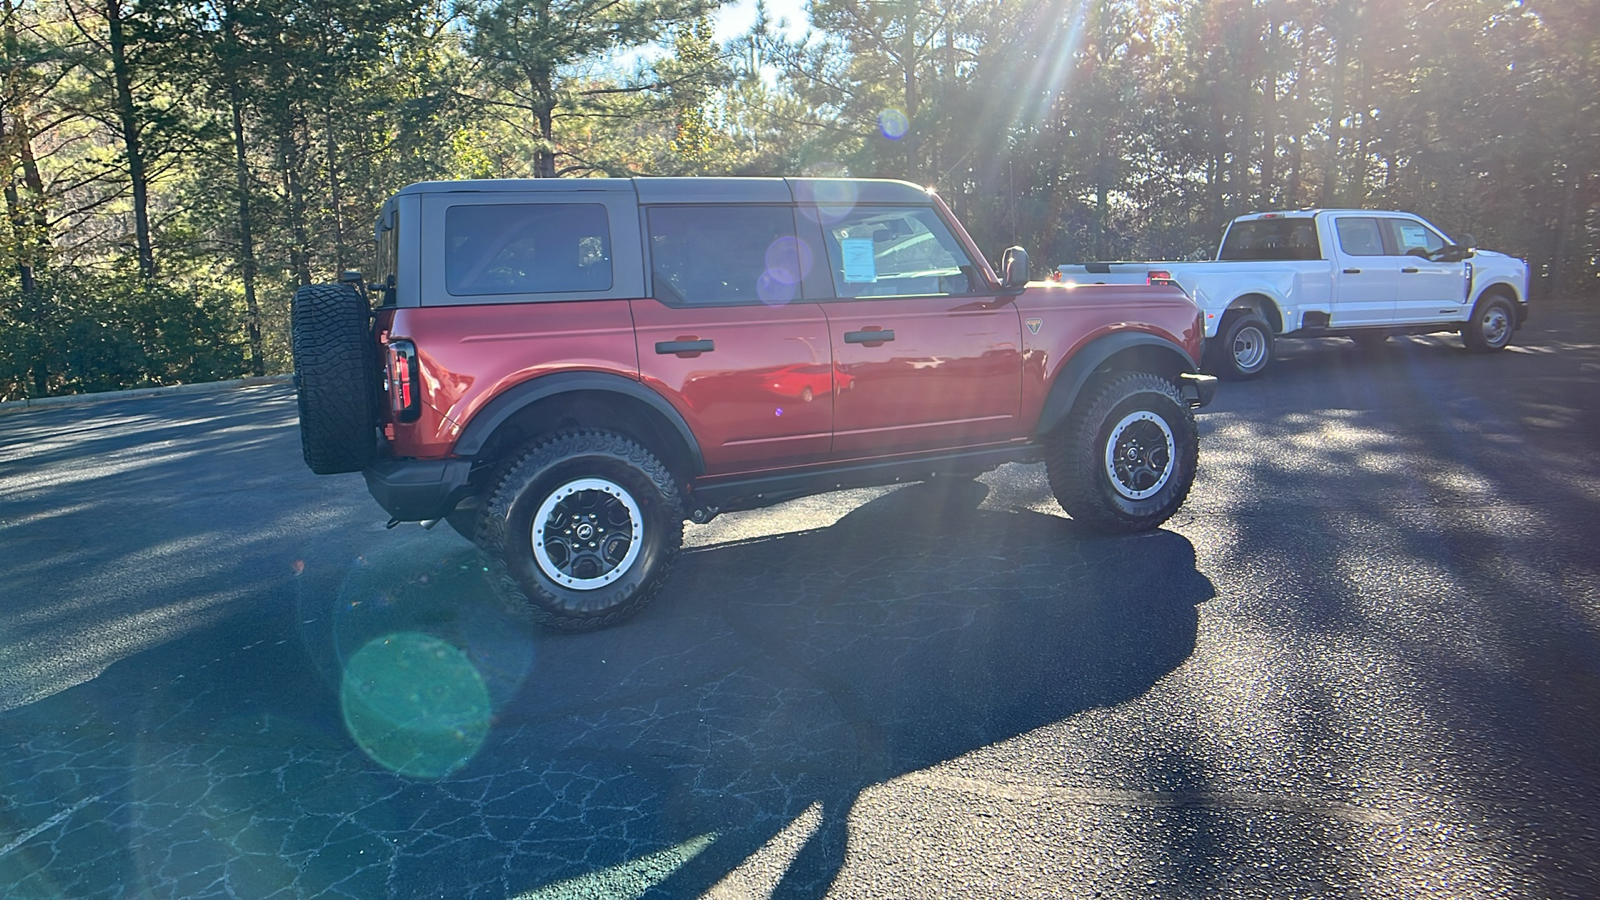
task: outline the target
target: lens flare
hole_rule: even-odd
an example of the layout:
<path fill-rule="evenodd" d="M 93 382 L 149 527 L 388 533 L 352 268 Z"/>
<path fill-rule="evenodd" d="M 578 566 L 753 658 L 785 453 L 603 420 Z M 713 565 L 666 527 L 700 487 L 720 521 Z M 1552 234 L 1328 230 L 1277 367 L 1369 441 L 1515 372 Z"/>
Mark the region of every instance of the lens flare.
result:
<path fill-rule="evenodd" d="M 813 253 L 808 244 L 798 238 L 785 236 L 778 239 L 769 246 L 765 254 L 766 271 L 776 280 L 786 284 L 798 284 L 811 269 L 813 261 Z"/>
<path fill-rule="evenodd" d="M 416 632 L 398 632 L 370 641 L 350 658 L 344 669 L 341 690 L 342 714 L 351 737 L 373 760 L 399 774 L 418 779 L 440 779 L 462 767 L 477 753 L 488 733 L 492 709 L 486 683 L 466 654 L 441 638 Z"/>
<path fill-rule="evenodd" d="M 757 283 L 757 293 L 762 302 L 766 305 L 776 307 L 785 305 L 797 297 L 797 285 L 793 283 L 786 283 L 778 278 L 769 270 L 759 277 Z"/>
<path fill-rule="evenodd" d="M 883 136 L 892 141 L 897 141 L 903 138 L 910 130 L 910 121 L 904 112 L 895 108 L 886 108 L 877 117 L 878 127 Z"/>
<path fill-rule="evenodd" d="M 817 206 L 801 206 L 802 215 L 825 226 L 839 222 L 852 212 L 858 200 L 859 188 L 855 182 L 844 180 L 818 181 L 813 187 L 813 195 Z M 844 179 L 848 177 L 848 171 L 830 164 L 820 164 L 808 167 L 806 174 L 810 177 L 826 179 Z"/>
<path fill-rule="evenodd" d="M 797 298 L 799 285 L 812 266 L 813 253 L 805 242 L 791 236 L 785 236 L 774 241 L 765 251 L 765 270 L 758 280 L 757 291 L 761 301 L 770 306 L 781 306 Z"/>

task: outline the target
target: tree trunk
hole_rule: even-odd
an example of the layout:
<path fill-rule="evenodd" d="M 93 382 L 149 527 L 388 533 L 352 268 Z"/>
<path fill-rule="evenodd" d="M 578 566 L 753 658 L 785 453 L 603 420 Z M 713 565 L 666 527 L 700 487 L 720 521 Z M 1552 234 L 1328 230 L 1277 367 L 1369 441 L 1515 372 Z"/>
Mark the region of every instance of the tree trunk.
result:
<path fill-rule="evenodd" d="M 552 178 L 557 177 L 555 162 L 553 130 L 553 116 L 554 104 L 542 102 L 535 112 L 539 125 L 542 144 L 537 151 L 535 177 L 542 178 Z"/>
<path fill-rule="evenodd" d="M 313 283 L 310 267 L 309 241 L 305 221 L 305 203 L 301 175 L 301 157 L 292 129 L 292 114 L 285 110 L 284 120 L 279 124 L 283 131 L 279 136 L 279 156 L 283 171 L 283 180 L 291 242 L 289 250 L 291 269 L 295 272 L 298 283 L 304 287 Z"/>
<path fill-rule="evenodd" d="M 919 0 L 904 0 L 906 9 L 901 62 L 904 77 L 906 116 L 909 128 L 903 137 L 906 163 L 904 178 L 922 184 L 920 169 L 920 138 L 916 124 L 920 101 L 917 71 L 917 52 L 916 27 L 918 16 Z"/>
<path fill-rule="evenodd" d="M 1259 204 L 1262 209 L 1271 208 L 1274 204 L 1273 190 L 1276 182 L 1276 155 L 1278 108 L 1278 73 L 1277 60 L 1278 46 L 1277 23 L 1269 17 L 1267 27 L 1264 103 L 1262 118 L 1263 142 Z"/>
<path fill-rule="evenodd" d="M 1359 111 L 1359 122 L 1353 156 L 1353 168 L 1346 193 L 1354 201 L 1352 205 L 1365 208 L 1369 197 L 1368 178 L 1369 162 L 1368 157 L 1371 135 L 1371 118 L 1368 97 L 1369 68 L 1364 60 L 1357 63 L 1357 84 L 1355 93 Z"/>
<path fill-rule="evenodd" d="M 22 290 L 26 294 L 33 294 L 37 287 L 33 269 L 24 248 L 28 242 L 27 229 L 28 216 L 17 190 L 14 175 L 15 161 L 3 158 L 0 162 L 6 168 L 0 175 L 8 220 L 11 224 L 14 244 L 15 262 Z M 10 143 L 10 137 L 6 134 L 4 109 L 0 109 L 0 148 Z"/>
<path fill-rule="evenodd" d="M 342 273 L 347 267 L 348 258 L 344 238 L 342 224 L 340 183 L 338 170 L 339 150 L 336 128 L 337 119 L 330 108 L 326 116 L 326 135 L 328 175 L 333 228 L 334 232 L 335 272 Z"/>
<path fill-rule="evenodd" d="M 229 86 L 236 183 L 241 272 L 246 304 L 246 327 L 251 353 L 252 375 L 261 376 L 266 375 L 260 311 L 256 290 L 257 268 L 251 221 L 250 186 L 242 108 L 243 104 L 241 87 L 235 79 Z"/>
<path fill-rule="evenodd" d="M 1345 81 L 1342 48 L 1339 44 L 1339 39 L 1336 35 L 1331 56 L 1334 80 L 1329 109 L 1329 126 L 1327 142 L 1327 159 L 1323 174 L 1324 180 L 1320 205 L 1326 207 L 1339 206 L 1340 186 L 1342 127 Z"/>
<path fill-rule="evenodd" d="M 110 39 L 109 50 L 111 58 L 116 111 L 128 164 L 134 217 L 136 249 L 141 277 L 152 279 L 156 273 L 148 215 L 148 185 L 137 112 L 132 96 L 130 64 L 127 57 L 121 5 L 122 0 L 107 0 L 105 7 Z"/>

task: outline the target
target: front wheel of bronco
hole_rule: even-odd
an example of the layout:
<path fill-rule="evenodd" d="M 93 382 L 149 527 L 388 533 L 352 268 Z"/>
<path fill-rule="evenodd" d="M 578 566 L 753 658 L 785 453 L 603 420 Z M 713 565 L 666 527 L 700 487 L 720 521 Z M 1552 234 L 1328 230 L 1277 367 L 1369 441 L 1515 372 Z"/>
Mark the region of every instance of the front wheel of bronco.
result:
<path fill-rule="evenodd" d="M 1515 313 L 1509 301 L 1497 294 L 1482 299 L 1474 310 L 1471 318 L 1463 327 L 1461 333 L 1467 349 L 1473 352 L 1487 353 L 1503 349 L 1509 345 L 1516 326 Z"/>
<path fill-rule="evenodd" d="M 341 283 L 303 286 L 295 294 L 292 307 L 292 347 L 303 457 L 313 473 L 324 475 L 360 471 L 375 457 L 376 448 L 377 403 L 379 379 L 377 352 L 371 335 L 368 304 L 353 287 Z"/>
<path fill-rule="evenodd" d="M 516 614 L 557 630 L 584 631 L 619 622 L 643 609 L 664 581 L 681 543 L 683 514 L 680 493 L 671 473 L 651 452 L 629 438 L 605 431 L 562 432 L 533 446 L 505 471 L 478 522 L 476 537 L 500 593 Z"/>
<path fill-rule="evenodd" d="M 1198 458 L 1198 436 L 1194 418 L 1177 387 L 1164 378 L 1148 373 L 1125 373 L 1110 376 L 1090 387 L 1083 402 L 1047 443 L 1046 458 L 1050 486 L 1060 505 L 1072 518 L 1099 532 L 1130 533 L 1157 528 L 1180 508 L 1193 484 Z"/>

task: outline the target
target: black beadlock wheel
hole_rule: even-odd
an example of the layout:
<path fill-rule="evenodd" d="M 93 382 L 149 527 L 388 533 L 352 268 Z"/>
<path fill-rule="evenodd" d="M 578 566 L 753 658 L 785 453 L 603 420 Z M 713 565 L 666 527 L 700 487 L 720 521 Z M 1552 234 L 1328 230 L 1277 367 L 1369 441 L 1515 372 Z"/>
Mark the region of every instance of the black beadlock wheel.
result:
<path fill-rule="evenodd" d="M 497 588 L 512 613 L 549 628 L 582 632 L 616 623 L 638 613 L 656 593 L 669 572 L 681 542 L 683 520 L 681 494 L 671 473 L 650 451 L 627 437 L 603 431 L 562 432 L 533 445 L 505 471 L 476 524 L 476 539 Z"/>
<path fill-rule="evenodd" d="M 1272 360 L 1274 353 L 1274 340 L 1272 328 L 1265 319 L 1253 312 L 1233 312 L 1227 314 L 1216 337 L 1206 342 L 1206 354 L 1207 370 L 1226 380 L 1247 380 L 1259 376 Z"/>
<path fill-rule="evenodd" d="M 1483 353 L 1498 351 L 1509 345 L 1516 327 L 1515 313 L 1509 300 L 1499 295 L 1489 295 L 1480 299 L 1474 310 L 1471 318 L 1463 327 L 1461 332 L 1464 343 L 1469 351 Z"/>
<path fill-rule="evenodd" d="M 1150 373 L 1128 373 L 1108 376 L 1090 386 L 1072 415 L 1052 434 L 1046 445 L 1047 472 L 1052 491 L 1063 508 L 1073 519 L 1099 532 L 1130 533 L 1156 529 L 1182 506 L 1192 485 L 1198 461 L 1198 434 L 1194 418 L 1178 387 L 1166 379 Z"/>
<path fill-rule="evenodd" d="M 292 309 L 292 347 L 303 457 L 314 473 L 325 475 L 359 471 L 374 459 L 376 451 L 377 398 L 380 378 L 377 355 L 370 328 L 369 308 L 364 298 L 349 284 L 304 286 L 295 293 Z"/>

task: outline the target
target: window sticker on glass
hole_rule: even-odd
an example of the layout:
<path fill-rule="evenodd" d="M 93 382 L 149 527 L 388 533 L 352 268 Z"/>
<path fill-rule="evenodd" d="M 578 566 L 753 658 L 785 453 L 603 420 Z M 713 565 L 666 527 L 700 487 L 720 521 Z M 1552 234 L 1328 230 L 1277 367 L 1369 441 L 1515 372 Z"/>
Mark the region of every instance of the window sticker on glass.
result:
<path fill-rule="evenodd" d="M 874 253 L 874 242 L 868 238 L 846 238 L 839 241 L 844 271 L 844 282 L 849 283 L 872 283 L 877 281 L 877 277 Z"/>
<path fill-rule="evenodd" d="M 1403 223 L 1400 226 L 1404 247 L 1426 247 L 1428 243 L 1427 230 L 1419 224 Z"/>

